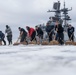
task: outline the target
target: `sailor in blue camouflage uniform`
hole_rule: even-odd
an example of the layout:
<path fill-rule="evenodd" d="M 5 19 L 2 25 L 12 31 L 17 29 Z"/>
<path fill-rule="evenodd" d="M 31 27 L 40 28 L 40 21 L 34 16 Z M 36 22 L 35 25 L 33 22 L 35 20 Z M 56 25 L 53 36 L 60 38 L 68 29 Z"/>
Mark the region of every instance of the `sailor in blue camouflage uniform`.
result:
<path fill-rule="evenodd" d="M 11 28 L 7 25 L 6 26 L 5 33 L 7 33 L 7 38 L 9 46 L 11 43 L 12 45 L 12 32 Z"/>

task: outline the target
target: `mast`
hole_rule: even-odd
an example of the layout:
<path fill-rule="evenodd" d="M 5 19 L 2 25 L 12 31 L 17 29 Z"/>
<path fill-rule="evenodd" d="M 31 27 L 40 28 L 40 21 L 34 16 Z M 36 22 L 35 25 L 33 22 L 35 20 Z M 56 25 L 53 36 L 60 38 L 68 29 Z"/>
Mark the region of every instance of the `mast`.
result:
<path fill-rule="evenodd" d="M 64 3 L 64 7 L 65 8 L 61 9 L 61 13 L 62 11 L 64 15 L 63 21 L 64 19 L 64 30 L 67 31 L 67 21 L 71 20 L 70 16 L 68 15 L 68 11 L 71 11 L 72 9 L 73 8 L 70 9 L 66 8 L 65 4 L 65 0 Z"/>
<path fill-rule="evenodd" d="M 67 25 L 66 22 L 66 14 L 67 14 L 65 10 L 65 0 L 64 2 L 64 14 L 63 12 L 64 16 L 64 25 L 66 26 Z"/>
<path fill-rule="evenodd" d="M 61 4 L 59 0 L 58 2 L 54 2 L 53 9 L 55 9 L 50 11 L 49 9 L 47 12 L 54 12 L 55 13 L 54 17 L 49 17 L 52 18 L 55 20 L 59 20 L 61 17 L 60 4 Z"/>
<path fill-rule="evenodd" d="M 64 21 L 64 30 L 67 31 L 67 23 L 70 19 L 71 21 L 69 14 L 68 16 L 68 12 L 72 10 L 72 6 L 71 9 L 66 8 L 65 1 L 64 2 L 64 8 L 62 9 L 60 9 L 60 4 L 61 4 L 59 0 L 58 2 L 54 2 L 53 7 L 54 10 L 50 10 L 52 11 L 48 10 L 48 12 L 54 12 L 56 14 L 54 16 L 49 18 L 49 19 L 53 19 L 53 20 L 55 23 L 57 19 L 60 23 L 61 25 Z M 62 12 L 63 15 L 61 15 Z"/>

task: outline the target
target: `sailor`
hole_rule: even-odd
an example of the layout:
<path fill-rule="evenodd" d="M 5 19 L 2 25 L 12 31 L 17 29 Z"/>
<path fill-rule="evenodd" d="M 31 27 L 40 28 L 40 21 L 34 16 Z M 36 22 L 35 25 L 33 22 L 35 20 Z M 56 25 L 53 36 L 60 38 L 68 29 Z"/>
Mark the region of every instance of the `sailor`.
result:
<path fill-rule="evenodd" d="M 64 29 L 61 24 L 58 24 L 57 33 L 58 37 L 58 41 L 61 45 L 64 44 L 64 34 L 63 33 Z"/>
<path fill-rule="evenodd" d="M 68 36 L 70 41 L 74 41 L 74 33 L 75 29 L 71 24 L 68 26 L 67 33 L 68 31 Z"/>
<path fill-rule="evenodd" d="M 25 41 L 26 41 L 27 33 L 25 30 L 26 29 L 24 29 L 20 27 L 18 28 L 20 32 L 19 39 L 20 37 L 20 41 L 21 43 Z"/>
<path fill-rule="evenodd" d="M 52 41 L 53 38 L 52 37 L 54 33 L 54 25 L 50 25 L 48 22 L 46 25 L 46 31 L 49 37 L 49 42 Z"/>
<path fill-rule="evenodd" d="M 4 41 L 3 42 L 5 46 L 6 45 L 6 41 L 4 40 L 5 36 L 5 35 L 1 30 L 0 33 L 0 42 Z"/>
<path fill-rule="evenodd" d="M 7 33 L 7 38 L 9 45 L 12 44 L 12 32 L 11 28 L 7 25 L 6 26 L 5 33 Z"/>
<path fill-rule="evenodd" d="M 43 36 L 43 32 L 41 28 L 37 26 L 35 26 L 35 27 L 37 34 L 38 38 L 39 36 L 39 42 L 42 43 Z"/>
<path fill-rule="evenodd" d="M 26 26 L 26 28 L 28 32 L 28 37 L 30 38 L 30 42 L 31 41 L 35 40 L 36 33 L 35 29 L 28 26 Z"/>

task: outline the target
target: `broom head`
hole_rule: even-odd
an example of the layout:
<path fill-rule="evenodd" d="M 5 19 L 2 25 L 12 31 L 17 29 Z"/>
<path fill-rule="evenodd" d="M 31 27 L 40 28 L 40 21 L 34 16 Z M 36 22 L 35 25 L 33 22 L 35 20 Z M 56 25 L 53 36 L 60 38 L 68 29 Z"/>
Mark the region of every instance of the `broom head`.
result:
<path fill-rule="evenodd" d="M 73 45 L 75 43 L 71 41 L 67 41 L 66 40 L 65 45 Z"/>
<path fill-rule="evenodd" d="M 21 43 L 16 42 L 12 45 L 19 45 Z"/>
<path fill-rule="evenodd" d="M 50 43 L 48 41 L 44 41 L 43 40 L 42 45 L 48 45 Z"/>
<path fill-rule="evenodd" d="M 19 44 L 27 45 L 27 43 L 25 42 L 19 42 L 21 43 L 16 42 L 12 45 L 21 45 Z"/>
<path fill-rule="evenodd" d="M 50 41 L 49 45 L 59 45 L 59 42 L 55 40 L 51 41 Z"/>
<path fill-rule="evenodd" d="M 2 45 L 2 41 L 0 41 L 0 45 Z"/>
<path fill-rule="evenodd" d="M 32 41 L 27 44 L 36 44 L 36 41 Z"/>

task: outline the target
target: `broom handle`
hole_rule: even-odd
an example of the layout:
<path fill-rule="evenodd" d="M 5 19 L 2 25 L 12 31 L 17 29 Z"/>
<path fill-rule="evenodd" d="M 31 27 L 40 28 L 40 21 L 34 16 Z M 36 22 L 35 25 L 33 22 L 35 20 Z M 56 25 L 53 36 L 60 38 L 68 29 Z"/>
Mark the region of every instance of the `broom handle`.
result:
<path fill-rule="evenodd" d="M 20 36 L 19 36 L 16 42 L 18 43 L 18 42 L 20 38 Z"/>
<path fill-rule="evenodd" d="M 18 43 L 19 39 L 19 37 L 16 42 Z"/>
<path fill-rule="evenodd" d="M 54 29 L 54 28 L 49 32 L 49 36 L 51 34 Z"/>
<path fill-rule="evenodd" d="M 72 33 L 69 39 L 70 41 L 74 33 Z"/>

